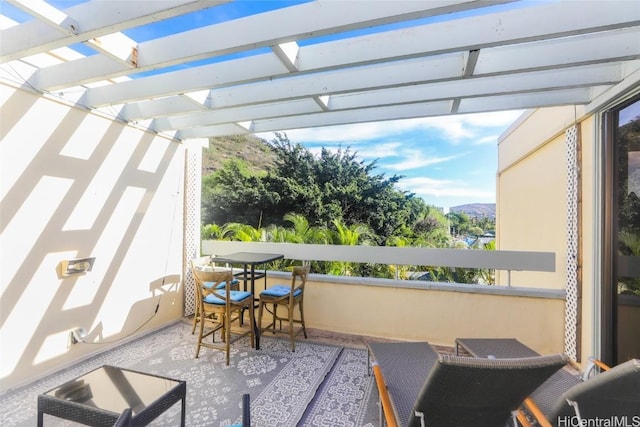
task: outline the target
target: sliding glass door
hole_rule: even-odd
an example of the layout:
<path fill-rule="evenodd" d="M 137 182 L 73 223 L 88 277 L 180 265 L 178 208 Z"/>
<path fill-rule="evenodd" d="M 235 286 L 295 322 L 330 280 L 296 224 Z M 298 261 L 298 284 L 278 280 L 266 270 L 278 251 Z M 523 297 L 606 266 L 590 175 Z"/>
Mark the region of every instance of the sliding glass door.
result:
<path fill-rule="evenodd" d="M 605 114 L 605 185 L 604 228 L 605 232 L 603 292 L 603 319 L 602 343 L 603 358 L 610 363 L 617 364 L 632 358 L 640 358 L 640 96 L 614 108 Z"/>

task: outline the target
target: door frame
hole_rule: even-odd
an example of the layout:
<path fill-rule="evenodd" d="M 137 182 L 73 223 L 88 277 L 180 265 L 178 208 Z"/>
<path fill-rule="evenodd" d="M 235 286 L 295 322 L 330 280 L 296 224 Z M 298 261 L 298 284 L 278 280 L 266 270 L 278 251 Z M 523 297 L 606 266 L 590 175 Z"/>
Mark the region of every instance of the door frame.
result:
<path fill-rule="evenodd" d="M 617 147 L 615 143 L 617 135 L 618 112 L 630 105 L 640 101 L 640 93 L 634 93 L 620 99 L 613 105 L 601 113 L 602 126 L 602 184 L 601 188 L 602 200 L 601 210 L 602 214 L 601 233 L 602 250 L 600 254 L 601 264 L 601 274 L 599 287 L 600 295 L 600 320 L 599 358 L 608 364 L 613 365 L 617 359 L 617 293 L 611 283 L 617 279 L 618 264 L 616 255 L 617 238 L 614 234 L 618 228 L 617 208 L 613 207 L 617 200 L 616 194 L 618 185 L 617 160 Z"/>

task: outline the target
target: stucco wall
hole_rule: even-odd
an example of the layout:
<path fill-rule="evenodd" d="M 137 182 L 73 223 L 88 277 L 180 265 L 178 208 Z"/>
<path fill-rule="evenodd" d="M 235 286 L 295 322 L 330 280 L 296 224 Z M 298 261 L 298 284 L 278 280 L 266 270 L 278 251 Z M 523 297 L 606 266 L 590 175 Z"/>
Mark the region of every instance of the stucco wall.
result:
<path fill-rule="evenodd" d="M 515 283 L 526 283 L 532 286 L 565 290 L 567 283 L 567 156 L 564 131 L 577 122 L 580 130 L 581 140 L 581 157 L 580 162 L 581 188 L 579 208 L 582 224 L 579 234 L 582 258 L 579 272 L 582 283 L 582 301 L 579 354 L 583 360 L 594 353 L 594 315 L 595 311 L 594 294 L 594 251 L 595 175 L 596 131 L 593 116 L 585 116 L 582 108 L 570 106 L 535 110 L 530 112 L 503 137 L 499 144 L 499 170 L 497 179 L 498 207 L 497 249 L 516 250 L 522 249 L 552 251 L 556 253 L 556 272 L 542 277 L 537 272 L 514 272 Z M 503 273 L 500 278 L 501 283 L 505 280 Z"/>
<path fill-rule="evenodd" d="M 305 320 L 308 327 L 366 336 L 411 341 L 427 341 L 436 345 L 453 346 L 456 338 L 467 337 L 514 337 L 543 354 L 563 351 L 563 332 L 564 298 L 556 298 L 508 295 L 493 295 L 470 292 L 463 292 L 451 290 L 419 289 L 351 283 L 333 283 L 328 277 L 322 281 L 309 280 L 305 288 Z M 271 278 L 268 284 L 283 283 L 283 279 Z M 258 290 L 264 286 L 259 283 Z"/>
<path fill-rule="evenodd" d="M 545 251 L 554 252 L 556 256 L 556 269 L 555 273 L 512 272 L 512 282 L 529 286 L 559 289 L 565 288 L 566 270 L 562 267 L 566 265 L 566 205 L 566 159 L 563 137 L 559 137 L 542 146 L 525 159 L 499 173 L 498 185 L 501 202 L 497 204 L 498 216 L 497 245 L 498 249 Z M 503 273 L 500 277 L 500 283 L 505 283 Z"/>
<path fill-rule="evenodd" d="M 181 282 L 184 149 L 182 145 L 167 139 L 50 99 L 0 84 L 1 122 L 1 243 L 2 250 L 0 315 L 1 381 L 3 390 L 63 368 L 74 361 L 113 346 L 131 334 L 139 334 L 179 318 L 182 312 Z M 57 273 L 59 262 L 78 257 L 96 257 L 93 270 L 83 275 L 60 278 Z M 85 327 L 88 332 L 87 341 L 98 344 L 68 344 L 69 331 L 75 327 Z"/>

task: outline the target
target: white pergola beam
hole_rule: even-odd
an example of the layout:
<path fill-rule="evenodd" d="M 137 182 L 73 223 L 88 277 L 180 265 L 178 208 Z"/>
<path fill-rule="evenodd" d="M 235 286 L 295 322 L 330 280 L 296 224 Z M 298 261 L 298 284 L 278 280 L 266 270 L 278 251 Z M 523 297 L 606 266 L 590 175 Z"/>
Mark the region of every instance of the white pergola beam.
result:
<path fill-rule="evenodd" d="M 561 61 L 568 66 L 570 61 L 586 62 L 615 60 L 623 56 L 637 55 L 640 48 L 637 38 L 638 28 L 604 32 L 565 39 L 529 42 L 524 50 L 518 50 L 519 46 L 484 49 L 480 51 L 474 74 L 485 74 L 491 72 L 507 72 L 519 69 L 548 66 Z M 239 78 L 233 78 L 233 72 L 228 79 L 211 77 L 207 80 L 202 78 L 194 79 L 188 75 L 192 70 L 164 74 L 162 80 L 151 77 L 137 80 L 157 81 L 159 84 L 152 84 L 149 90 L 139 96 L 144 97 L 165 96 L 175 93 L 201 89 L 207 86 L 212 87 L 230 86 L 243 81 Z M 131 101 L 136 99 L 137 91 L 131 91 L 127 87 L 131 83 L 121 83 L 123 90 L 119 91 L 117 87 L 110 89 L 108 95 L 91 97 L 90 105 L 101 105 Z M 268 54 L 255 56 L 264 59 L 264 64 L 257 64 L 250 77 L 255 80 L 270 79 L 275 76 L 286 74 L 289 70 L 283 66 L 279 68 L 273 62 L 269 63 L 275 56 Z M 223 67 L 222 62 L 200 69 L 203 76 L 221 74 L 216 71 L 217 67 Z M 464 31 L 466 41 L 459 46 L 467 56 L 466 49 L 476 37 L 476 33 Z M 221 105 L 214 101 L 212 106 L 225 105 L 237 105 L 241 102 L 229 103 L 230 97 L 224 97 L 224 101 Z M 377 55 L 393 55 L 396 50 L 386 51 L 381 46 L 377 51 Z M 300 57 L 305 58 L 305 49 L 314 49 L 314 45 L 300 48 Z M 324 43 L 335 47 L 345 46 L 344 41 Z M 359 50 L 354 46 L 347 44 L 350 54 Z M 402 43 L 401 33 L 395 33 L 395 41 Z M 255 96 L 258 86 L 249 91 L 249 97 Z M 234 87 L 232 97 L 241 98 Z M 237 62 L 236 69 L 243 70 L 243 64 Z M 253 102 L 264 102 L 268 100 L 264 97 Z M 334 56 L 342 56 L 339 50 L 335 50 Z M 389 34 L 380 34 L 381 39 L 387 38 Z M 413 45 L 421 45 L 414 40 Z M 328 52 L 324 57 L 332 57 Z M 371 44 L 371 51 L 376 48 Z M 326 93 L 315 93 L 322 96 Z M 36 82 L 30 82 L 37 87 Z M 534 50 L 536 55 L 530 54 Z"/>
<path fill-rule="evenodd" d="M 129 121 L 143 119 L 151 119 L 160 116 L 168 116 L 174 114 L 184 114 L 202 111 L 205 109 L 203 104 L 200 104 L 191 98 L 183 95 L 178 95 L 159 99 L 142 101 L 125 105 L 122 109 L 119 116 L 123 119 Z"/>
<path fill-rule="evenodd" d="M 283 43 L 272 46 L 272 49 L 274 53 L 280 60 L 290 72 L 294 72 L 299 71 L 297 67 L 297 58 L 299 50 L 299 45 L 295 42 L 286 42 L 288 43 Z"/>
<path fill-rule="evenodd" d="M 448 55 L 410 60 L 389 64 L 348 69 L 322 73 L 305 75 L 212 90 L 209 107 L 219 108 L 271 101 L 285 97 L 294 98 L 329 94 L 335 96 L 341 93 L 356 92 L 387 87 L 393 90 L 399 87 L 426 83 L 434 81 L 434 87 L 447 86 L 447 81 L 455 81 L 454 86 L 461 79 L 465 61 L 464 54 L 454 55 Z M 510 69 L 501 69 L 501 73 L 488 73 L 484 75 L 501 76 L 495 80 L 496 84 L 501 84 L 501 78 L 505 76 L 505 85 L 509 82 L 508 74 L 521 72 L 528 69 L 546 69 L 550 63 L 544 55 L 530 57 L 523 53 L 526 65 L 519 62 L 519 57 L 514 57 L 509 63 Z M 604 63 L 612 61 L 620 61 L 621 58 L 610 56 L 617 54 L 616 47 L 611 49 L 601 50 L 591 53 L 590 61 L 583 59 L 582 63 Z M 588 49 L 590 40 L 585 40 L 581 50 Z M 639 50 L 640 46 L 636 46 L 634 50 L 625 49 L 625 54 Z M 464 86 L 473 83 L 460 83 Z M 478 76 L 478 65 L 475 72 Z M 553 73 L 548 78 L 553 79 Z M 501 58 L 508 62 L 508 58 Z"/>
<path fill-rule="evenodd" d="M 273 76 L 287 74 L 288 70 L 284 66 L 273 54 L 251 56 L 231 61 L 227 61 L 209 65 L 127 81 L 111 85 L 88 89 L 83 100 L 84 104 L 92 107 L 108 105 L 159 97 L 188 92 L 219 86 L 227 86 L 233 83 L 255 81 L 263 78 L 265 74 Z"/>
<path fill-rule="evenodd" d="M 255 120 L 257 118 L 282 117 L 323 111 L 313 100 L 304 99 L 287 102 L 280 102 L 242 107 L 225 109 L 188 114 L 184 114 L 168 117 L 157 118 L 154 122 L 153 128 L 158 131 L 174 130 L 184 128 Z"/>
<path fill-rule="evenodd" d="M 475 74 L 487 74 L 508 72 L 514 70 L 525 70 L 535 68 L 557 68 L 562 66 L 582 63 L 605 62 L 633 59 L 640 57 L 640 27 L 629 28 L 560 39 L 542 41 L 515 46 L 504 46 L 486 49 L 482 50 L 475 67 Z"/>
<path fill-rule="evenodd" d="M 184 129 L 176 132 L 176 137 L 180 139 L 207 138 L 220 136 L 244 134 L 249 134 L 250 132 L 245 128 L 235 123 L 231 124 L 218 125 L 194 128 Z"/>
<path fill-rule="evenodd" d="M 191 12 L 218 5 L 229 0 L 174 0 L 152 1 L 145 0 L 107 1 L 94 0 L 63 10 L 65 14 L 73 21 L 77 22 L 79 28 L 77 34 L 70 35 L 62 33 L 41 20 L 31 21 L 0 31 L 0 39 L 12 41 L 0 44 L 0 62 L 5 62 L 48 51 L 127 29 L 132 27 L 139 26 Z"/>
<path fill-rule="evenodd" d="M 371 122 L 425 117 L 442 116 L 451 114 L 452 101 L 440 101 L 431 103 L 420 103 L 397 106 L 378 107 L 340 112 L 321 113 L 256 121 L 252 122 L 252 132 L 256 133 L 345 124 Z M 474 98 L 461 101 L 458 113 L 463 114 L 524 109 L 558 105 L 587 104 L 592 97 L 592 92 L 599 89 L 595 88 L 578 88 L 546 92 L 537 92 L 528 94 L 506 95 L 483 98 Z M 243 129 L 239 133 L 237 127 L 233 125 L 218 125 L 207 127 L 200 127 L 182 130 L 177 133 L 179 138 L 215 137 L 242 133 L 246 133 Z"/>
<path fill-rule="evenodd" d="M 324 96 L 317 96 L 313 97 L 314 100 L 320 108 L 324 111 L 328 111 L 330 110 L 329 105 L 329 101 L 330 103 L 331 96 L 327 95 L 322 95 Z"/>
<path fill-rule="evenodd" d="M 624 2 L 614 11 L 604 2 L 591 2 L 576 9 L 572 2 L 561 2 L 527 9 L 526 15 L 521 9 L 502 13 L 471 17 L 434 24 L 317 44 L 300 48 L 296 55 L 295 63 L 289 64 L 285 52 L 281 57 L 289 71 L 315 71 L 352 65 L 372 63 L 451 52 L 475 50 L 527 41 L 542 40 L 565 35 L 583 34 L 589 31 L 611 29 L 640 22 L 640 11 L 630 2 Z M 139 44 L 138 65 L 140 71 L 153 67 L 170 65 L 179 60 L 190 60 L 240 51 L 250 42 L 252 47 L 260 47 L 273 41 L 274 35 L 269 36 L 253 30 L 247 32 L 245 21 L 257 20 L 264 17 L 250 17 L 191 31 Z M 106 69 L 107 73 L 96 73 L 97 68 L 105 71 L 105 67 L 92 67 L 87 63 L 98 59 L 89 59 L 85 61 L 75 61 L 41 70 L 37 81 L 30 83 L 37 87 L 48 90 L 58 89 L 75 81 L 86 82 L 113 77 L 128 71 L 121 66 L 113 66 Z M 282 20 L 277 29 L 278 41 L 300 36 L 292 30 L 299 30 L 299 17 L 306 14 L 311 3 L 275 11 L 265 15 L 277 14 Z M 549 20 L 548 16 L 566 16 L 567 12 L 576 18 Z M 211 44 L 206 41 L 214 39 L 226 44 L 216 43 L 216 50 L 212 51 Z M 447 37 L 432 37 L 437 33 L 447 34 Z M 219 34 L 233 34 L 238 36 L 231 38 Z M 293 26 L 289 32 L 281 32 L 289 26 Z M 341 5 L 345 2 L 328 2 L 337 5 Z M 336 24 L 329 19 L 325 25 Z M 342 27 L 334 26 L 331 30 L 336 31 Z M 255 24 L 260 29 L 265 24 Z M 251 35 L 252 39 L 246 40 L 247 34 Z M 539 21 L 541 25 L 529 25 Z M 499 22 L 500 31 L 495 30 Z"/>
<path fill-rule="evenodd" d="M 492 75 L 446 82 L 438 82 L 394 88 L 390 88 L 332 96 L 329 105 L 330 110 L 352 109 L 379 105 L 387 105 L 416 102 L 442 100 L 456 98 L 465 98 L 513 94 L 573 87 L 586 87 L 596 85 L 615 84 L 623 78 L 622 65 L 616 64 L 599 64 L 561 69 L 519 73 L 510 75 Z"/>
<path fill-rule="evenodd" d="M 173 65 L 179 63 L 230 54 L 252 49 L 283 44 L 304 38 L 315 37 L 401 21 L 506 3 L 514 0 L 442 0 L 420 1 L 381 1 L 370 7 L 363 2 L 351 1 L 347 2 L 320 0 L 204 27 L 141 43 L 138 47 L 138 71 L 144 71 Z M 46 75 L 39 78 L 42 83 L 41 89 L 54 90 L 79 82 L 87 83 L 100 79 L 109 79 L 130 71 L 125 67 L 110 67 L 107 73 L 96 73 L 91 65 L 70 62 L 56 67 L 55 77 Z M 47 74 L 49 70 L 42 70 L 42 74 Z"/>
<path fill-rule="evenodd" d="M 78 22 L 71 18 L 61 11 L 52 6 L 44 0 L 5 0 L 7 1 L 15 6 L 40 20 L 55 29 L 67 35 L 74 35 L 78 34 L 79 25 Z"/>
<path fill-rule="evenodd" d="M 483 99 L 513 95 L 544 91 L 562 90 L 566 88 L 574 88 L 616 84 L 623 78 L 620 64 L 607 64 L 577 67 L 568 69 L 523 73 L 506 76 L 489 76 L 450 82 L 433 83 L 333 96 L 323 110 L 315 104 L 315 98 L 240 107 L 234 107 L 191 114 L 184 114 L 156 119 L 153 128 L 159 131 L 237 122 L 250 120 L 254 122 L 271 118 L 303 115 L 325 111 L 342 111 L 374 107 L 442 101 L 457 99 L 456 105 L 460 105 L 460 99 L 473 98 Z"/>
<path fill-rule="evenodd" d="M 480 81 L 468 80 L 458 81 L 460 74 L 454 74 L 462 68 L 464 60 L 462 56 L 456 59 L 448 55 L 449 60 L 443 63 L 443 58 L 428 58 L 387 65 L 386 67 L 368 67 L 324 73 L 320 76 L 312 75 L 303 75 L 286 79 L 279 79 L 268 82 L 261 82 L 234 87 L 224 88 L 212 91 L 208 106 L 216 108 L 271 102 L 291 95 L 291 99 L 315 96 L 325 88 L 335 95 L 347 91 L 365 91 L 372 88 L 391 86 L 388 90 L 377 95 L 377 99 L 391 99 L 405 97 L 412 103 L 421 92 L 414 86 L 421 79 L 439 81 L 429 86 L 429 93 L 440 97 L 451 96 L 480 96 L 483 90 Z M 540 79 L 572 86 L 594 79 L 603 79 L 596 69 L 579 68 L 577 74 L 568 69 L 558 71 L 557 75 L 551 73 L 543 74 L 536 80 L 535 75 L 531 73 L 512 77 L 500 75 L 489 80 L 494 87 L 511 87 L 508 91 L 515 91 L 519 81 L 525 81 L 522 91 L 535 90 Z M 184 88 L 184 81 L 194 83 L 198 81 L 197 77 L 184 77 L 175 81 L 168 74 L 150 78 L 156 82 L 147 84 L 149 91 L 138 97 L 150 96 L 159 86 L 164 92 L 176 85 L 175 92 L 181 92 Z M 206 86 L 210 83 L 222 83 L 220 68 L 222 64 L 207 66 L 208 72 L 191 70 L 180 73 L 208 78 L 215 75 L 216 82 L 204 82 L 198 86 Z M 122 95 L 127 98 L 135 97 L 137 92 L 145 88 L 140 83 L 146 79 L 139 80 L 113 85 L 122 89 Z M 526 66 L 534 68 L 545 68 L 548 63 L 548 58 L 542 54 L 532 58 L 524 54 Z M 242 59 L 251 63 L 237 68 L 243 70 L 263 70 L 268 68 L 263 65 L 257 66 L 253 61 L 261 61 L 260 56 Z M 617 55 L 616 46 L 611 48 L 598 50 L 602 55 L 595 57 L 600 61 L 608 61 L 610 54 Z M 90 93 L 100 92 L 114 97 L 118 95 L 113 86 L 105 86 L 100 88 L 90 89 Z M 356 93 L 347 97 L 334 96 L 332 109 L 343 99 L 347 99 L 354 103 L 364 95 Z M 612 36 L 620 42 L 620 36 L 633 36 L 630 31 L 597 35 L 600 39 L 607 35 Z M 510 64 L 517 71 L 527 68 L 514 57 Z M 640 47 L 636 46 L 634 51 L 627 45 L 620 43 L 621 49 L 626 52 L 636 52 Z M 608 79 L 616 79 L 612 72 L 615 65 L 606 67 Z M 424 69 L 434 69 L 443 74 L 427 75 Z M 230 76 L 230 81 L 238 77 L 231 68 L 226 74 Z M 593 38 L 587 38 L 583 42 L 593 45 Z M 413 85 L 404 91 L 399 85 Z M 455 82 L 448 84 L 444 81 L 447 77 Z M 176 114 L 175 108 L 166 114 Z M 535 43 L 527 48 L 535 49 Z M 285 74 L 285 69 L 281 66 L 280 71 Z M 570 77 L 563 79 L 565 75 Z"/>
<path fill-rule="evenodd" d="M 464 59 L 463 54 L 450 54 L 437 57 L 421 58 L 385 64 L 350 68 L 315 74 L 308 74 L 213 90 L 210 97 L 210 108 L 220 108 L 253 103 L 268 102 L 275 99 L 321 96 L 385 87 L 393 87 L 435 80 L 448 80 L 460 78 Z"/>
<path fill-rule="evenodd" d="M 339 67 L 346 64 L 375 63 L 392 58 L 396 59 L 463 51 L 468 51 L 583 34 L 640 25 L 640 8 L 633 1 L 616 3 L 615 12 L 608 2 L 597 1 L 576 3 L 571 1 L 560 1 L 539 6 L 523 8 L 504 12 L 458 19 L 393 31 L 301 47 L 298 57 L 298 67 L 301 72 Z"/>
<path fill-rule="evenodd" d="M 580 105 L 587 104 L 592 97 L 592 92 L 595 88 L 589 87 L 577 88 L 539 92 L 534 92 L 525 94 L 505 95 L 476 98 L 470 98 L 461 100 L 458 113 L 463 114 L 472 113 L 539 108 L 551 106 L 568 105 Z"/>
<path fill-rule="evenodd" d="M 254 133 L 270 131 L 312 127 L 354 123 L 370 122 L 401 119 L 444 115 L 449 114 L 450 108 L 450 101 L 440 101 L 438 102 L 433 102 L 409 104 L 396 106 L 390 106 L 376 107 L 364 109 L 352 110 L 344 112 L 326 112 L 288 117 L 279 118 L 254 121 Z"/>
<path fill-rule="evenodd" d="M 447 14 L 505 2 L 501 1 L 379 1 L 374 8 L 364 1 L 315 0 L 138 43 L 124 35 L 124 30 L 221 3 L 213 0 L 181 0 L 119 2 L 96 0 L 60 11 L 52 10 L 41 0 L 10 0 L 37 17 L 36 21 L 9 27 L 0 32 L 2 59 L 13 61 L 0 69 L 3 78 L 35 90 L 52 91 L 72 103 L 110 113 L 118 111 L 118 117 L 158 132 L 168 131 L 183 139 L 396 119 L 588 103 L 608 88 L 615 86 L 640 68 L 640 7 L 632 1 L 589 2 L 526 2 L 510 7 L 492 7 L 467 14 L 413 22 L 417 18 Z M 92 40 L 97 54 L 79 59 L 49 51 Z M 360 32 L 361 36 L 341 32 L 397 22 L 401 25 Z M 135 74 L 177 65 L 176 70 L 135 79 Z M 78 35 L 66 27 L 71 20 L 77 24 Z M 206 65 L 191 66 L 197 60 Z M 222 56 L 239 53 L 232 59 Z"/>
<path fill-rule="evenodd" d="M 122 33 L 118 32 L 95 38 L 88 41 L 86 43 L 96 50 L 130 68 L 133 67 L 137 67 L 137 43 L 133 40 Z"/>
<path fill-rule="evenodd" d="M 265 120 L 254 121 L 253 128 L 254 133 L 322 126 L 390 120 L 449 115 L 451 108 L 451 101 L 438 101 L 440 102 L 420 103 L 397 106 L 376 107 L 367 109 L 351 110 L 347 112 L 333 112 Z M 553 105 L 561 105 L 584 104 L 591 98 L 591 88 L 578 88 L 567 90 L 528 94 L 508 95 L 485 98 L 477 98 L 461 101 L 459 114 L 512 110 L 531 108 Z"/>

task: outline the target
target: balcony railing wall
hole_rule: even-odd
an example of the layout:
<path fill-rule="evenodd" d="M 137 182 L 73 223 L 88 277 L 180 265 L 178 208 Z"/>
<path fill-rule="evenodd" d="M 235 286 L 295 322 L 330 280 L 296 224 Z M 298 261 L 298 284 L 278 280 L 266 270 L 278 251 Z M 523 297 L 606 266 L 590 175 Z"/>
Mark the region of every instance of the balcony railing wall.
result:
<path fill-rule="evenodd" d="M 564 339 L 564 290 L 542 289 L 527 287 L 496 286 L 320 275 L 312 274 L 307 285 L 305 301 L 305 318 L 308 327 L 338 332 L 400 340 L 425 340 L 437 345 L 453 345 L 456 337 L 516 337 L 541 353 L 563 351 Z M 506 251 L 491 251 L 316 245 L 204 241 L 201 248 L 204 254 L 226 254 L 239 251 L 246 251 L 284 254 L 285 258 L 299 260 L 366 262 L 393 264 L 424 265 L 543 271 L 554 271 L 555 257 L 552 253 Z M 272 271 L 268 273 L 267 285 L 286 282 L 288 273 Z M 261 290 L 264 282 L 259 281 L 256 290 Z"/>

